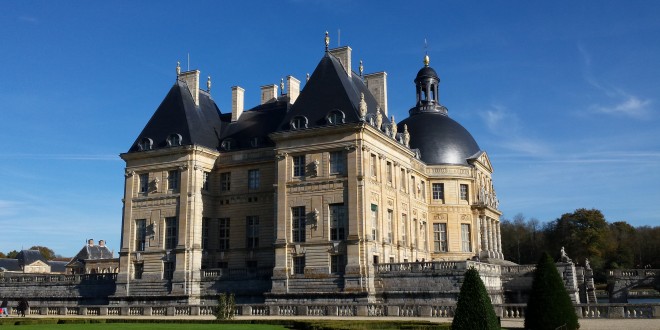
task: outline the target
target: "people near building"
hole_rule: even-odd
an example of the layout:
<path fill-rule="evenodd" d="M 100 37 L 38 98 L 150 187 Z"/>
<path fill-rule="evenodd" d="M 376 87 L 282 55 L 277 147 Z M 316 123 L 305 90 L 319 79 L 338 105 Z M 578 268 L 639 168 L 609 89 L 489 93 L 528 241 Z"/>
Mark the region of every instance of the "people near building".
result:
<path fill-rule="evenodd" d="M 26 298 L 22 298 L 19 300 L 18 307 L 17 305 L 18 315 L 19 313 L 21 317 L 25 317 L 26 310 L 27 312 L 29 308 L 29 303 L 27 299 Z"/>
<path fill-rule="evenodd" d="M 1 304 L 0 302 L 0 317 L 4 316 L 8 317 L 9 315 L 9 310 L 8 303 L 7 299 L 3 299 L 2 302 Z"/>

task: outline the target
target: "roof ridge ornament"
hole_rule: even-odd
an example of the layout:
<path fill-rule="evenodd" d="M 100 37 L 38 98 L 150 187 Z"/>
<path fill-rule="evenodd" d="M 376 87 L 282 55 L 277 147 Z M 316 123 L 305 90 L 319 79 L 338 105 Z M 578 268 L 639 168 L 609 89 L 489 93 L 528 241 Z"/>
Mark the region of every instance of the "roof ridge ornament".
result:
<path fill-rule="evenodd" d="M 284 87 L 285 87 L 283 78 L 281 78 L 280 87 L 280 95 L 284 95 Z"/>
<path fill-rule="evenodd" d="M 363 121 L 365 120 L 367 112 L 367 105 L 364 97 L 364 93 L 361 92 L 361 98 L 359 104 L 359 106 L 360 120 Z"/>
<path fill-rule="evenodd" d="M 328 31 L 325 31 L 325 50 L 327 53 L 330 41 L 329 35 Z"/>
<path fill-rule="evenodd" d="M 424 63 L 425 67 L 428 67 L 430 63 L 430 59 L 427 53 L 424 57 Z"/>
<path fill-rule="evenodd" d="M 177 77 L 181 74 L 181 72 L 180 61 L 177 61 L 176 71 Z"/>
<path fill-rule="evenodd" d="M 209 75 L 207 79 L 207 92 L 210 93 L 211 89 L 211 84 L 212 86 L 211 80 L 211 76 Z"/>
<path fill-rule="evenodd" d="M 363 77 L 363 72 L 364 70 L 362 58 L 359 63 L 359 73 L 360 77 Z"/>

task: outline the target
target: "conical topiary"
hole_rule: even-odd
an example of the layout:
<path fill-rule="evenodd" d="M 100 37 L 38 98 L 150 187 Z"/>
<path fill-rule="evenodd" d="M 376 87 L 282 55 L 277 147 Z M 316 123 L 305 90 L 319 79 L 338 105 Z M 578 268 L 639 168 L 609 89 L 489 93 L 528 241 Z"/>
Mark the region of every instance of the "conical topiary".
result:
<path fill-rule="evenodd" d="M 554 330 L 558 328 L 570 330 L 578 329 L 579 325 L 575 309 L 567 292 L 562 279 L 552 259 L 548 253 L 543 253 L 537 265 L 534 276 L 531 293 L 527 305 L 525 320 L 525 329 L 541 330 L 548 329 Z"/>
<path fill-rule="evenodd" d="M 481 329 L 487 330 L 494 329 L 500 329 L 499 322 L 494 310 L 489 296 L 477 270 L 473 268 L 466 270 L 464 281 L 461 287 L 454 318 L 452 324 L 452 330 L 459 330 L 464 329 L 468 330 Z"/>

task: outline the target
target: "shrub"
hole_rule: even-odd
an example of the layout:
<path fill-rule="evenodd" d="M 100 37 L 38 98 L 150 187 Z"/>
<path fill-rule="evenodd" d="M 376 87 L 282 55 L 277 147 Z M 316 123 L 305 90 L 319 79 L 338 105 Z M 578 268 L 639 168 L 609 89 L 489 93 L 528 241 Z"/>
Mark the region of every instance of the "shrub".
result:
<path fill-rule="evenodd" d="M 452 329 L 500 329 L 499 322 L 494 310 L 489 296 L 477 270 L 473 268 L 466 270 L 464 281 L 461 287 L 454 318 L 452 324 Z"/>
<path fill-rule="evenodd" d="M 570 298 L 566 290 L 562 279 L 552 259 L 548 253 L 543 253 L 537 265 L 534 276 L 530 297 L 527 304 L 527 308 L 525 318 L 525 329 L 543 330 L 546 329 L 555 329 L 561 327 L 570 330 L 579 329 L 579 324 L 575 310 Z"/>
<path fill-rule="evenodd" d="M 234 318 L 235 314 L 235 301 L 233 293 L 229 294 L 223 294 L 225 293 L 219 295 L 218 304 L 215 315 L 217 320 L 230 320 Z"/>

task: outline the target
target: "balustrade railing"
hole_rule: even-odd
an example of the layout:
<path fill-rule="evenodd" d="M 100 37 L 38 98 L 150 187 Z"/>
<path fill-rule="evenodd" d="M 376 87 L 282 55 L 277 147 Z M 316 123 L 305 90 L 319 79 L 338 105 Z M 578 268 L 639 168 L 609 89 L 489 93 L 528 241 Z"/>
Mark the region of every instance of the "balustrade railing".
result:
<path fill-rule="evenodd" d="M 85 281 L 115 281 L 117 278 L 117 273 L 82 274 L 72 275 L 67 275 L 63 274 L 59 275 L 27 274 L 22 273 L 18 274 L 10 274 L 0 277 L 0 283 L 68 283 L 79 283 Z"/>

